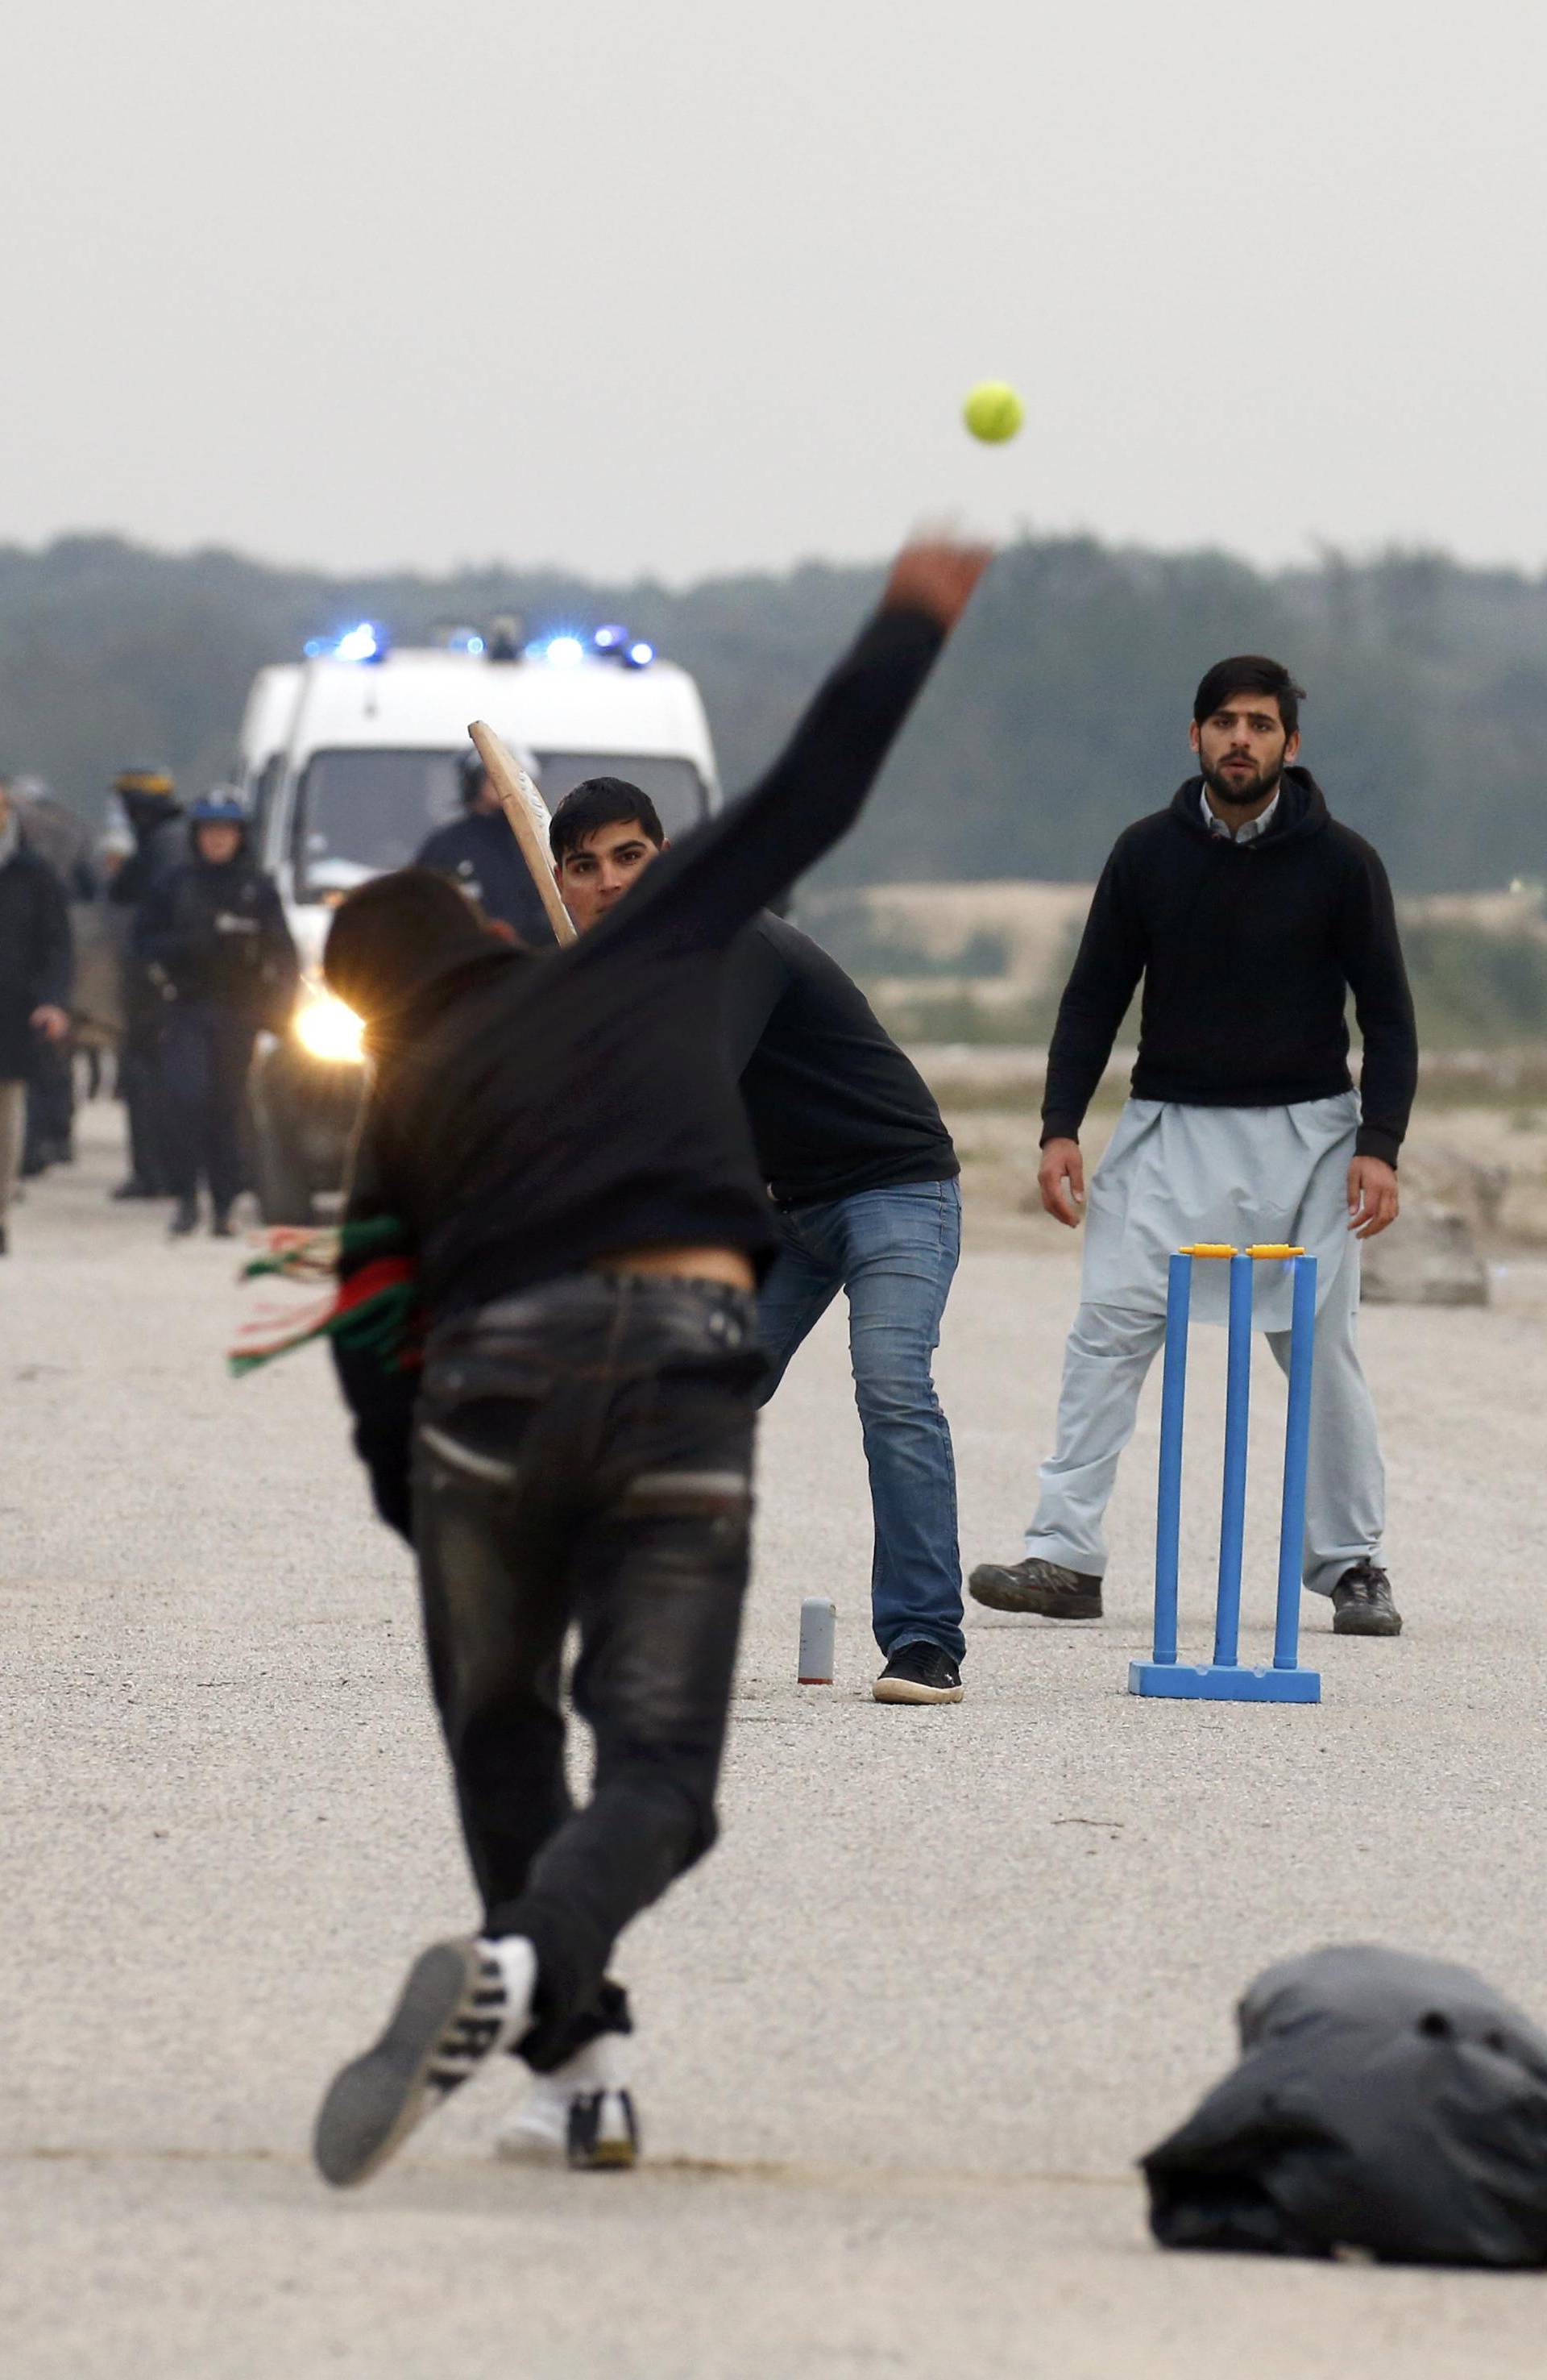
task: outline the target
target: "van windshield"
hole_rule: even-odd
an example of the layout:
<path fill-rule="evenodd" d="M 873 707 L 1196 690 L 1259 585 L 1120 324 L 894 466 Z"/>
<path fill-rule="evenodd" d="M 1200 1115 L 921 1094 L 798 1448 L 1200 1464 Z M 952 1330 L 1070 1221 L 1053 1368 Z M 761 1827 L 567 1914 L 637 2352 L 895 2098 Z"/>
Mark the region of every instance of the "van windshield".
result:
<path fill-rule="evenodd" d="M 412 864 L 429 835 L 461 814 L 459 751 L 341 749 L 317 751 L 307 764 L 297 793 L 291 834 L 296 901 L 314 902 L 346 892 L 378 874 Z M 681 758 L 538 752 L 539 785 L 550 809 L 577 783 L 593 775 L 616 775 L 640 786 L 656 804 L 668 835 L 679 833 L 706 815 L 709 802 L 703 780 L 691 761 Z"/>
<path fill-rule="evenodd" d="M 413 864 L 428 835 L 460 814 L 457 751 L 339 749 L 317 751 L 307 764 L 297 794 L 292 831 L 296 900 L 307 903 L 343 892 L 378 874 Z"/>

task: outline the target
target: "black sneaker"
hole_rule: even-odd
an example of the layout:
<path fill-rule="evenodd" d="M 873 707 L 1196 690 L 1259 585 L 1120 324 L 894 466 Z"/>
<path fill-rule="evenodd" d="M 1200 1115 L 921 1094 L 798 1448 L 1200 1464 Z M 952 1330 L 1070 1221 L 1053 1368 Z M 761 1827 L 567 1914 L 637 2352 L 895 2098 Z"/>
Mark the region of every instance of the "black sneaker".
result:
<path fill-rule="evenodd" d="M 131 1176 L 114 1189 L 109 1195 L 112 1201 L 116 1202 L 153 1200 L 163 1195 L 138 1178 Z"/>
<path fill-rule="evenodd" d="M 1011 1565 L 983 1564 L 972 1571 L 968 1589 L 973 1599 L 988 1608 L 1004 1611 L 1036 1614 L 1060 1620 L 1099 1620 L 1103 1617 L 1102 1578 L 1080 1572 L 1040 1558 L 1030 1557 Z"/>
<path fill-rule="evenodd" d="M 218 1239 L 227 1240 L 237 1236 L 230 1208 L 216 1208 L 212 1218 L 211 1229 L 212 1236 Z"/>
<path fill-rule="evenodd" d="M 889 1658 L 873 1690 L 875 1700 L 885 1703 L 912 1704 L 960 1703 L 963 1691 L 958 1664 L 939 1645 L 916 1640 L 900 1646 Z"/>
<path fill-rule="evenodd" d="M 1365 1559 L 1348 1568 L 1333 1589 L 1334 1633 L 1367 1636 L 1394 1636 L 1401 1633 L 1403 1621 L 1394 1604 L 1388 1575 L 1384 1570 Z"/>
<path fill-rule="evenodd" d="M 191 1235 L 198 1229 L 199 1212 L 196 1198 L 180 1198 L 169 1225 L 169 1235 L 175 1238 Z"/>
<path fill-rule="evenodd" d="M 519 1946 L 529 1953 L 530 1980 L 514 2002 L 502 1956 L 482 1938 L 464 1937 L 435 1944 L 416 1961 L 385 2032 L 369 2050 L 340 2070 L 323 2100 L 314 2131 L 314 2157 L 324 2178 L 337 2188 L 362 2182 L 499 2047 L 526 2031 L 537 1969 L 528 1946 L 501 1945 L 501 1954 Z"/>

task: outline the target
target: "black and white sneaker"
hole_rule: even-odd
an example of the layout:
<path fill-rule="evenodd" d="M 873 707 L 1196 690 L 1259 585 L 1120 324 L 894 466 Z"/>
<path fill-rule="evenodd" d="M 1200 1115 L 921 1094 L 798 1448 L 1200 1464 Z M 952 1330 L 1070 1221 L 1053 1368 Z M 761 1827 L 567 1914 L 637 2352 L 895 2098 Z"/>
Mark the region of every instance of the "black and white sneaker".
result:
<path fill-rule="evenodd" d="M 317 2119 L 314 2139 L 315 2160 L 325 2180 L 338 2188 L 358 2184 L 375 2172 L 422 2121 L 435 2111 L 490 2055 L 521 2037 L 529 2028 L 531 2000 L 537 1979 L 536 1954 L 525 1939 L 461 1937 L 434 1945 L 417 1959 L 385 2032 L 369 2050 L 342 2069 L 328 2091 Z"/>
<path fill-rule="evenodd" d="M 929 1642 L 914 1641 L 899 1647 L 888 1658 L 886 1667 L 873 1686 L 874 1697 L 877 1702 L 915 1705 L 961 1702 L 963 1693 L 959 1666 L 942 1648 Z"/>
<path fill-rule="evenodd" d="M 634 2100 L 622 2082 L 619 2036 L 600 2035 L 551 2073 L 533 2075 L 528 2093 L 514 2119 L 496 2139 L 496 2154 L 510 2161 L 556 2163 L 564 2161 L 576 2169 L 601 2170 L 630 2168 L 638 2159 L 639 2133 Z"/>
<path fill-rule="evenodd" d="M 576 2170 L 630 2170 L 637 2162 L 639 2143 L 637 2123 L 632 2097 L 626 2090 L 610 2090 L 577 2095 L 570 2103 L 566 2151 L 568 2166 Z"/>

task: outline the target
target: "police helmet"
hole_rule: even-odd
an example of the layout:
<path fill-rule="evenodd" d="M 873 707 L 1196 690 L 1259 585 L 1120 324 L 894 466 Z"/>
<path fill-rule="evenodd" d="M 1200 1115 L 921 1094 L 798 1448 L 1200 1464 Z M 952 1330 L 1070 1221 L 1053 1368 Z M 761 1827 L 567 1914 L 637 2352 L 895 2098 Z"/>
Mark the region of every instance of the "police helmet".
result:
<path fill-rule="evenodd" d="M 248 823 L 248 814 L 238 793 L 234 786 L 221 784 L 212 788 L 190 806 L 187 816 L 194 825 L 213 824 L 227 824 L 245 829 Z"/>
<path fill-rule="evenodd" d="M 476 747 L 468 747 L 458 761 L 459 789 L 463 806 L 470 808 L 477 797 L 480 784 L 487 772 L 484 761 Z M 528 750 L 517 748 L 514 754 L 520 766 L 535 783 L 538 778 L 538 766 L 534 756 Z"/>
<path fill-rule="evenodd" d="M 135 794 L 171 797 L 176 789 L 171 769 L 159 764 L 136 763 L 123 769 L 115 780 L 114 790 L 122 795 Z"/>

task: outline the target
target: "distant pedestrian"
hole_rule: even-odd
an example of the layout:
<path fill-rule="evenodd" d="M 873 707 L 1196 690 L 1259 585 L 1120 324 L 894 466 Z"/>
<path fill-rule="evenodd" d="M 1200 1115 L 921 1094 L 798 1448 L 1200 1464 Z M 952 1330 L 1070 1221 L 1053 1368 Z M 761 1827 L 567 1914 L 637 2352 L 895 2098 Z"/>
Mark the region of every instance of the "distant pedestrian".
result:
<path fill-rule="evenodd" d="M 7 791 L 0 784 L 0 1256 L 7 1251 L 8 1212 L 22 1153 L 27 1087 L 39 1042 L 61 1042 L 68 1033 L 72 954 L 68 917 L 63 892 L 51 868 L 22 843 L 18 821 Z"/>
<path fill-rule="evenodd" d="M 135 953 L 162 1002 L 160 1047 L 169 1184 L 177 1202 L 171 1226 L 173 1236 L 187 1236 L 199 1225 L 199 1188 L 208 1186 L 214 1236 L 232 1236 L 231 1211 L 246 1178 L 243 1142 L 248 1075 L 259 1029 L 283 1022 L 293 1005 L 299 970 L 276 887 L 247 855 L 247 817 L 234 791 L 217 787 L 188 811 L 194 856 L 163 876 L 140 910 Z"/>
<path fill-rule="evenodd" d="M 136 765 L 122 771 L 115 781 L 108 832 L 109 848 L 121 844 L 126 833 L 133 845 L 114 870 L 109 886 L 109 902 L 130 914 L 125 946 L 122 999 L 124 1027 L 118 1062 L 118 1088 L 127 1111 L 129 1145 L 129 1173 L 112 1194 L 115 1199 L 150 1199 L 168 1196 L 170 1189 L 161 1052 L 164 1003 L 137 953 L 139 916 L 160 881 L 188 856 L 187 824 L 170 770 L 157 766 Z"/>
<path fill-rule="evenodd" d="M 420 849 L 415 864 L 453 879 L 495 924 L 507 929 L 523 943 L 538 949 L 550 946 L 554 936 L 529 871 L 478 754 L 470 747 L 458 766 L 465 816 L 431 833 Z M 528 761 L 528 772 L 536 777 L 536 767 Z"/>
<path fill-rule="evenodd" d="M 1070 1620 L 1102 1616 L 1106 1511 L 1148 1368 L 1164 1340 L 1168 1257 L 1189 1243 L 1304 1245 L 1320 1261 L 1304 1586 L 1332 1600 L 1335 1633 L 1381 1637 L 1401 1631 L 1384 1560 L 1384 1477 L 1373 1405 L 1357 1352 L 1360 1242 L 1385 1229 L 1398 1212 L 1396 1162 L 1416 1087 L 1417 1040 L 1390 886 L 1374 849 L 1335 819 L 1310 771 L 1298 767 L 1299 689 L 1281 663 L 1249 654 L 1216 663 L 1197 688 L 1190 742 L 1202 765 L 1167 805 L 1122 833 L 1103 872 L 1058 1014 L 1048 1059 L 1039 1186 L 1046 1211 L 1073 1228 L 1085 1186 L 1078 1134 L 1141 978 L 1143 987 L 1132 1094 L 1091 1187 L 1082 1304 L 1068 1342 L 1057 1435 L 1021 1560 L 974 1569 L 969 1588 L 987 1607 Z M 1257 1315 L 1276 1361 L 1288 1368 L 1287 1281 L 1260 1282 Z M 1199 1277 L 1193 1312 L 1223 1321 L 1224 1268 Z M 1364 1048 L 1360 1091 L 1351 1087 L 1346 1010 L 1350 992 Z"/>
<path fill-rule="evenodd" d="M 12 782 L 11 794 L 23 843 L 51 868 L 68 904 L 79 910 L 96 901 L 100 885 L 91 861 L 90 831 L 71 808 L 41 777 L 18 776 Z M 24 1178 L 39 1176 L 51 1165 L 74 1161 L 74 1032 L 56 1041 L 39 1037 L 28 1091 L 25 1142 L 21 1171 Z"/>

